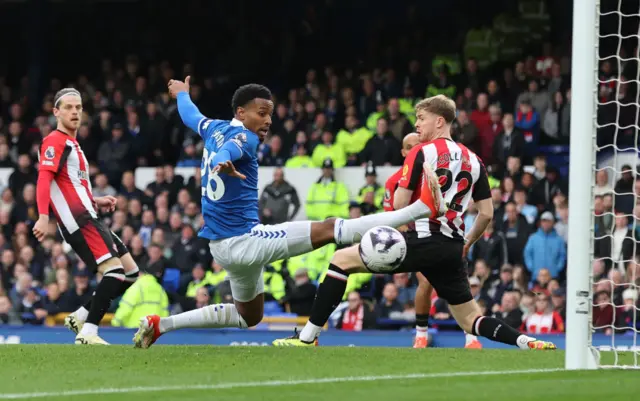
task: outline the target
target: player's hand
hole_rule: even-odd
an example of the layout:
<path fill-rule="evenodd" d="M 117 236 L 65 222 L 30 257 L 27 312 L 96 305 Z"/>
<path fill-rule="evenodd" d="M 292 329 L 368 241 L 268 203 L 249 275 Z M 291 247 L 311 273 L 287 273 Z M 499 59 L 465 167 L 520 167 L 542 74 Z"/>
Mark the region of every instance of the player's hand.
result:
<path fill-rule="evenodd" d="M 101 197 L 95 198 L 96 203 L 99 208 L 104 212 L 110 212 L 115 211 L 117 200 L 115 197 L 111 196 L 103 196 L 105 197 Z"/>
<path fill-rule="evenodd" d="M 236 170 L 234 164 L 230 161 L 220 163 L 211 170 L 215 172 L 224 174 L 244 180 L 246 179 L 246 176 Z"/>
<path fill-rule="evenodd" d="M 187 76 L 184 82 L 179 80 L 169 80 L 168 85 L 169 93 L 172 98 L 177 98 L 178 93 L 183 92 L 189 93 L 190 83 L 190 76 Z"/>
<path fill-rule="evenodd" d="M 49 225 L 49 220 L 48 216 L 40 216 L 36 223 L 35 224 L 32 230 L 34 234 L 34 235 L 39 242 L 43 241 L 48 231 Z"/>

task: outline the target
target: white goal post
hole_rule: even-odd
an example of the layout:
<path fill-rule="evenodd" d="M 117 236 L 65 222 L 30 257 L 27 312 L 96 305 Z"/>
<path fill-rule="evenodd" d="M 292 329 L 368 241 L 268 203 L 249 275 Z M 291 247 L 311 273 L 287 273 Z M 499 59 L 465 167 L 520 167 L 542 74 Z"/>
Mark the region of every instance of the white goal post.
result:
<path fill-rule="evenodd" d="M 637 53 L 640 42 L 640 9 L 629 9 L 633 4 L 624 1 L 574 0 L 572 50 L 572 78 L 569 191 L 569 213 L 565 368 L 570 369 L 623 368 L 639 368 L 638 326 L 640 310 L 637 300 L 640 287 L 640 276 L 638 263 L 640 211 L 638 185 L 630 192 L 626 185 L 612 189 L 613 205 L 611 209 L 599 210 L 599 227 L 596 234 L 594 191 L 596 171 L 607 171 L 611 183 L 619 179 L 625 163 L 631 165 L 633 180 L 640 179 L 638 171 L 640 164 L 638 145 L 640 126 L 640 64 Z M 612 267 L 608 276 L 598 270 L 598 303 L 594 304 L 594 265 L 603 266 L 605 261 Z M 594 253 L 594 240 L 612 242 L 612 251 Z M 594 308 L 608 309 L 613 315 L 612 319 L 594 321 Z M 629 240 L 633 242 L 633 251 L 624 256 L 624 252 L 614 251 L 614 243 L 619 244 Z M 612 160 L 597 166 L 596 154 L 601 151 L 613 152 Z M 613 75 L 600 73 L 599 63 L 606 60 L 616 70 Z M 636 44 L 634 55 L 623 48 L 623 42 Z M 633 196 L 633 213 L 621 198 Z M 636 65 L 634 76 L 627 76 L 625 65 Z M 598 108 L 603 108 L 603 121 L 598 120 Z M 606 45 L 606 41 L 617 43 L 616 49 Z M 613 297 L 622 293 L 622 304 Z M 598 141 L 599 128 L 605 135 Z M 613 132 L 613 138 L 606 138 L 606 132 Z M 620 346 L 619 338 L 624 338 L 625 345 Z M 631 120 L 628 111 L 633 106 Z M 635 90 L 627 91 L 632 84 Z M 604 96 L 599 92 L 604 87 Z M 598 330 L 597 338 L 592 335 Z"/>
<path fill-rule="evenodd" d="M 571 78 L 572 96 L 571 111 L 569 191 L 569 215 L 567 281 L 566 338 L 565 368 L 570 369 L 596 369 L 599 363 L 597 356 L 591 349 L 591 320 L 592 298 L 591 269 L 593 250 L 593 190 L 595 159 L 597 74 L 598 18 L 599 0 L 574 0 L 573 12 Z"/>

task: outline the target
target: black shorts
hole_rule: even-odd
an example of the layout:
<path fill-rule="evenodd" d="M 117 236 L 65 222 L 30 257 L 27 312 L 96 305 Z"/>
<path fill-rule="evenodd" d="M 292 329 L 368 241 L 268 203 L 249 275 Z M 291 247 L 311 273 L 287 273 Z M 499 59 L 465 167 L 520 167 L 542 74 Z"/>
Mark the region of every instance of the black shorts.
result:
<path fill-rule="evenodd" d="M 81 227 L 71 234 L 60 225 L 61 231 L 64 238 L 78 256 L 93 272 L 97 271 L 99 265 L 103 262 L 113 257 L 120 257 L 129 252 L 120 238 L 114 233 L 107 228 L 105 224 L 95 218 L 91 218 Z"/>
<path fill-rule="evenodd" d="M 442 298 L 452 305 L 465 303 L 473 299 L 470 290 L 468 273 L 466 264 L 463 260 L 462 254 L 464 243 L 459 239 L 454 239 L 438 234 L 433 234 L 429 237 L 419 238 L 416 231 L 403 232 L 407 247 L 407 255 L 400 267 L 392 273 L 409 272 L 420 272 L 426 277 L 437 293 L 438 297 Z"/>

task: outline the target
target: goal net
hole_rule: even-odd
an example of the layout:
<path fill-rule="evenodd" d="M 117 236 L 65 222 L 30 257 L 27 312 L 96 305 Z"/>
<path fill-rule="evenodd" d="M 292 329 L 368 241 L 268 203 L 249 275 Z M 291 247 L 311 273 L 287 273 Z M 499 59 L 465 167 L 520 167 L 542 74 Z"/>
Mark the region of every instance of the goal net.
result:
<path fill-rule="evenodd" d="M 569 192 L 570 227 L 568 275 L 567 336 L 566 367 L 570 369 L 615 368 L 639 368 L 640 348 L 637 341 L 640 324 L 640 245 L 640 162 L 638 155 L 640 132 L 640 72 L 638 54 L 640 42 L 640 5 L 637 1 L 619 0 L 574 1 L 572 72 L 571 149 Z"/>

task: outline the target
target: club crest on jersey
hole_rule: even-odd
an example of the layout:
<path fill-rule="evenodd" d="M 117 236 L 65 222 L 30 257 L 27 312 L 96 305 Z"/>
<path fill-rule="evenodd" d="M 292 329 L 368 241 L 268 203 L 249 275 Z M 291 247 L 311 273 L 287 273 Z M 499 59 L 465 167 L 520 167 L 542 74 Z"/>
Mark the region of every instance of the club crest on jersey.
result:
<path fill-rule="evenodd" d="M 384 200 L 390 200 L 391 196 L 391 193 L 389 189 L 386 189 L 385 191 Z"/>
<path fill-rule="evenodd" d="M 408 165 L 405 164 L 403 167 L 402 174 L 403 178 L 406 177 L 406 176 L 408 172 L 408 167 L 409 169 Z"/>
<path fill-rule="evenodd" d="M 54 159 L 55 157 L 55 150 L 53 146 L 48 146 L 44 153 L 46 159 Z"/>

